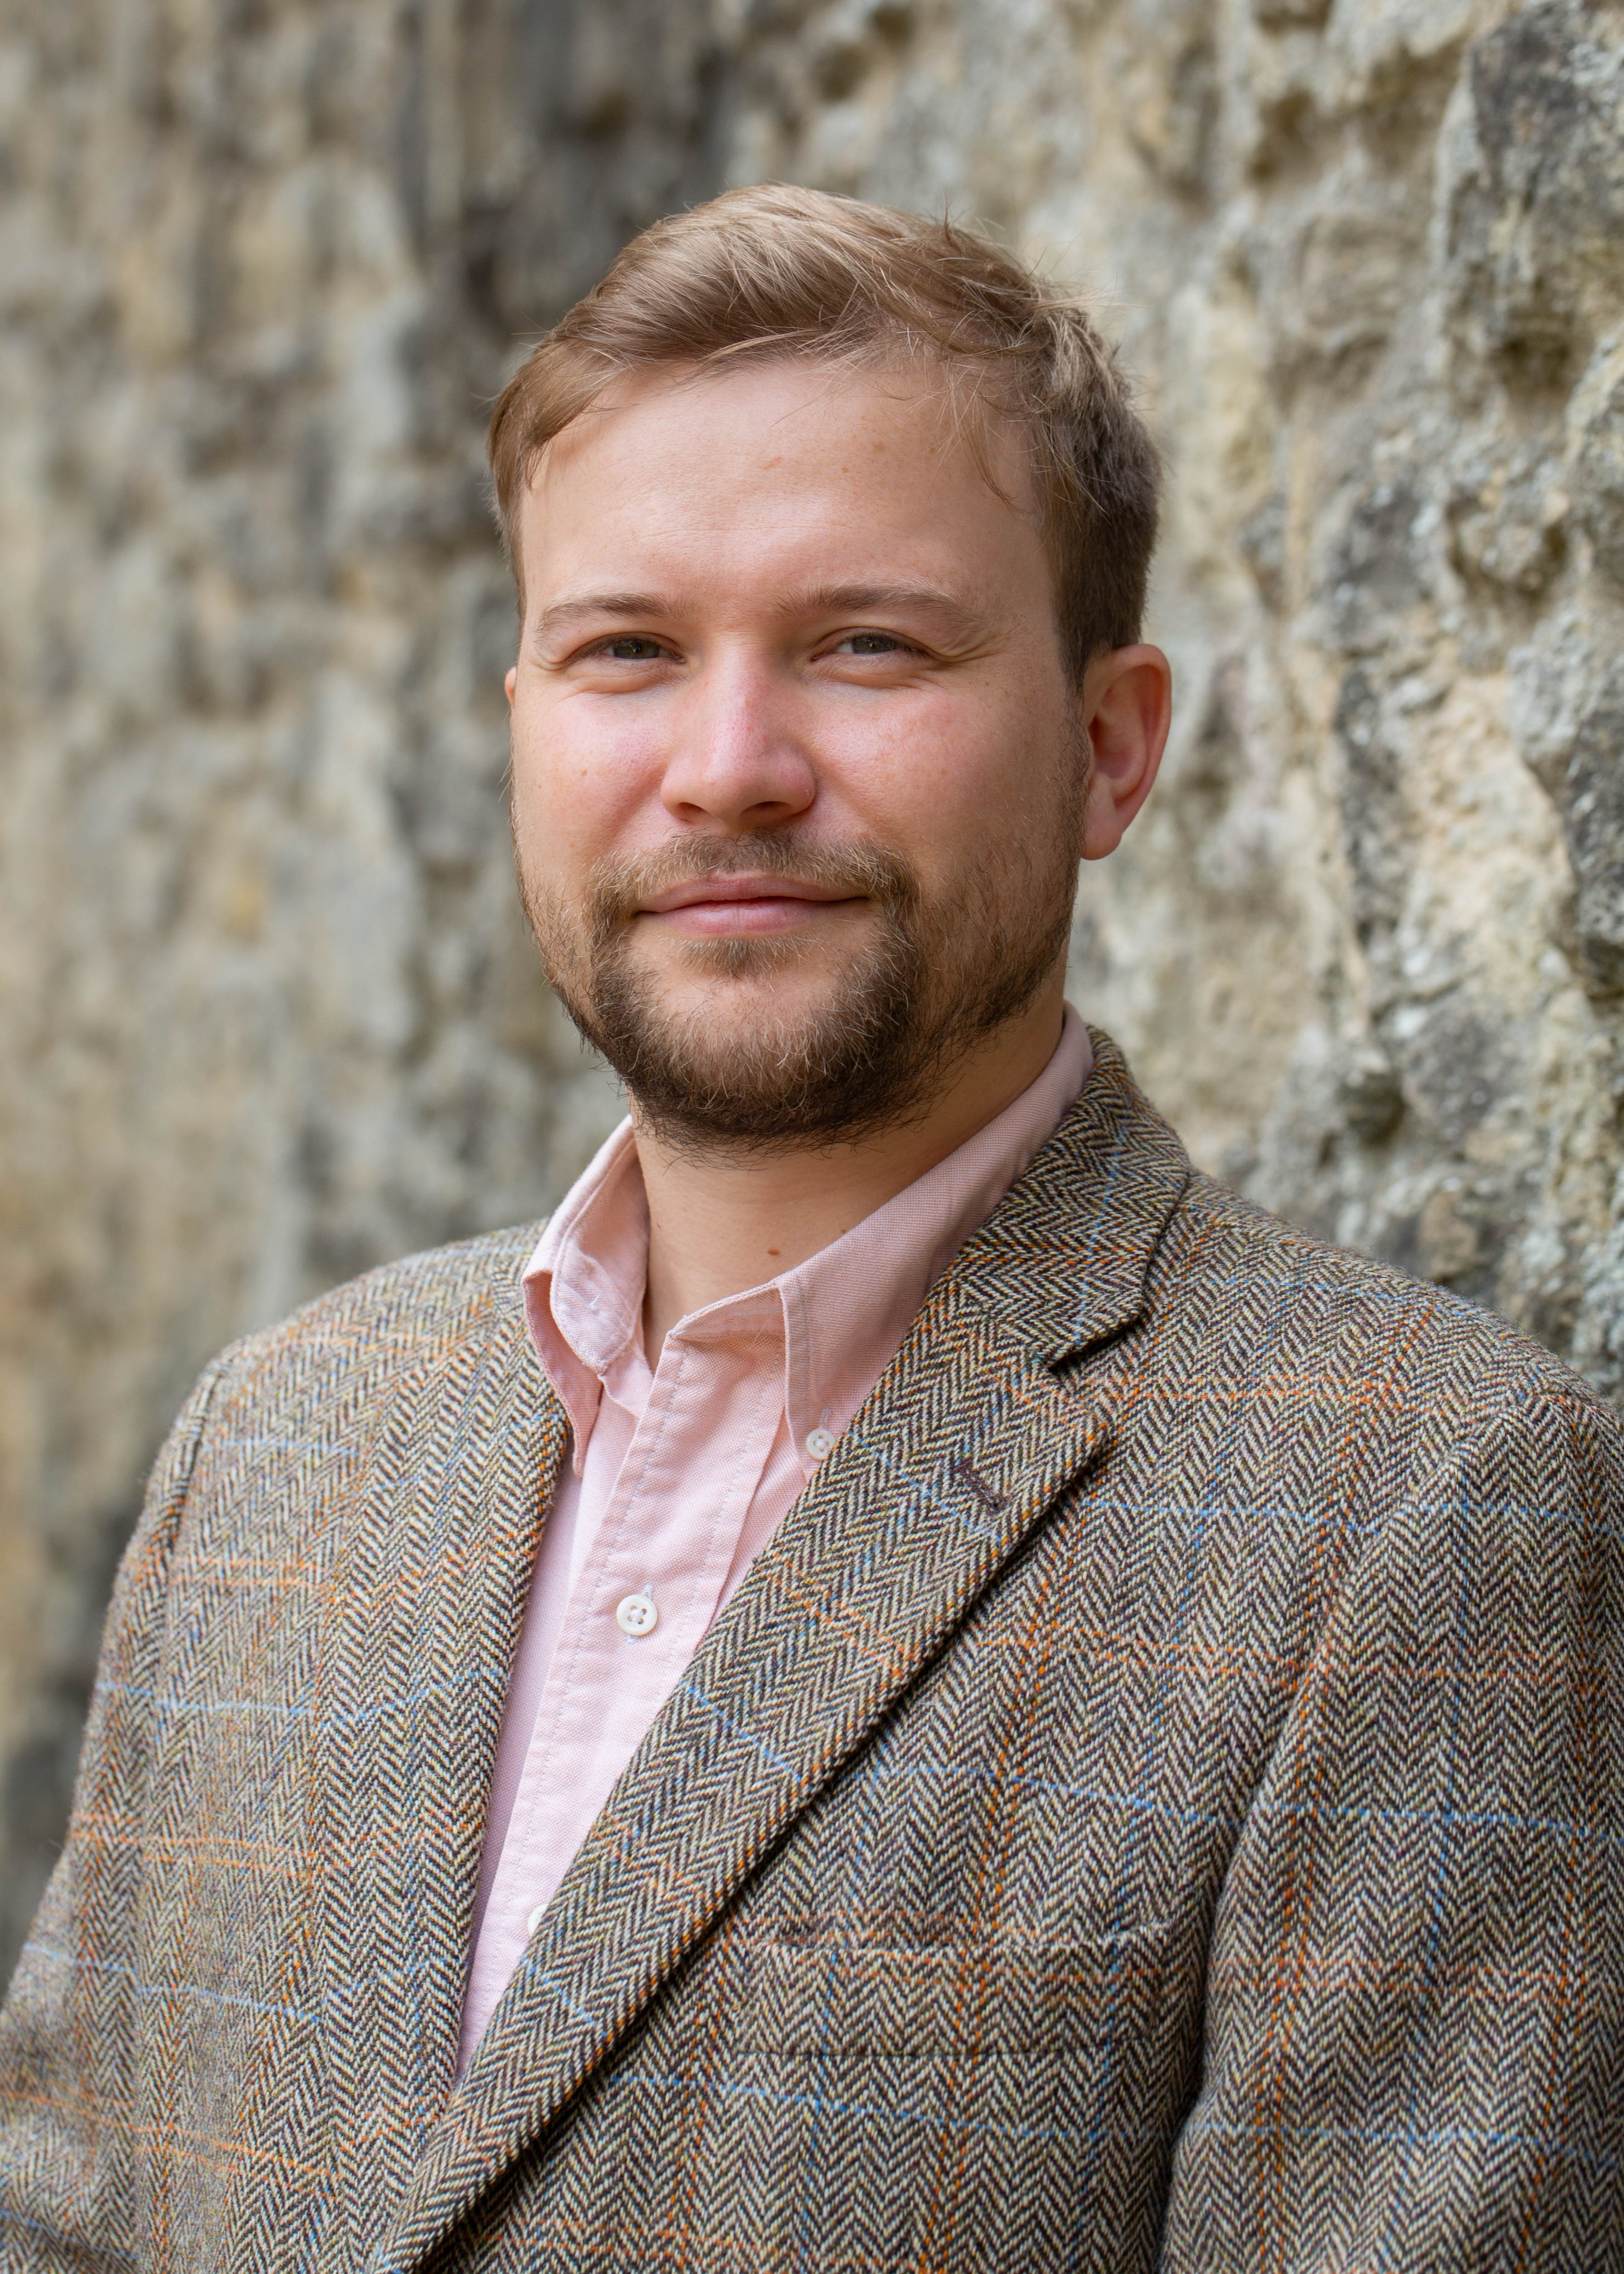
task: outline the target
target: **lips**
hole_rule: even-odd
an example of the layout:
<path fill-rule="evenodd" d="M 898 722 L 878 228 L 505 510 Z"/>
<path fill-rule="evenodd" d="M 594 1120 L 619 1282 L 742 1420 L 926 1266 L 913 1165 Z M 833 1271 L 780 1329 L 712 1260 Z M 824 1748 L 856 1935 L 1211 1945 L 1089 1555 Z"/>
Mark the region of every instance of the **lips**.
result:
<path fill-rule="evenodd" d="M 719 876 L 692 881 L 672 888 L 643 902 L 642 913 L 658 915 L 706 905 L 722 905 L 765 900 L 825 904 L 857 897 L 846 887 L 820 885 L 786 877 L 745 874 Z"/>
<path fill-rule="evenodd" d="M 747 873 L 691 880 L 653 896 L 642 906 L 640 915 L 688 937 L 723 937 L 788 931 L 816 922 L 821 911 L 833 905 L 850 906 L 866 897 L 847 886 L 823 885 L 788 877 Z"/>

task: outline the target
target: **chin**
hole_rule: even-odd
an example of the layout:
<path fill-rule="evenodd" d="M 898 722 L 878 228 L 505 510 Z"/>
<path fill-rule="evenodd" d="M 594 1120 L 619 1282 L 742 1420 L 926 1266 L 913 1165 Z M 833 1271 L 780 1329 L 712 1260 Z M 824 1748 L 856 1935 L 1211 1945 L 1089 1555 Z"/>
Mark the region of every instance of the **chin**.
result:
<path fill-rule="evenodd" d="M 663 1014 L 680 1018 L 700 1013 L 727 1014 L 732 1008 L 750 1005 L 781 1016 L 793 1016 L 797 1009 L 816 1011 L 836 990 L 840 976 L 820 949 L 793 933 L 680 942 L 672 954 L 645 962 L 640 981 Z"/>

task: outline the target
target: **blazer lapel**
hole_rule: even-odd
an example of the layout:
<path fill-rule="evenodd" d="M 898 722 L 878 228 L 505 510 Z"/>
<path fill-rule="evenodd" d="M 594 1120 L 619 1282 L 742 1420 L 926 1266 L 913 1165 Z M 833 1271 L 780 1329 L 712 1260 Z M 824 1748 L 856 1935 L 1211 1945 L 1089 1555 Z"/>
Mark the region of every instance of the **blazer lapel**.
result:
<path fill-rule="evenodd" d="M 334 2119 L 335 2181 L 363 2256 L 375 2240 L 378 2207 L 398 2202 L 452 2085 L 487 1797 L 513 1653 L 545 1509 L 565 1442 L 565 1418 L 530 1351 L 516 1288 L 494 1290 L 490 1314 L 470 1335 L 402 1378 L 376 1431 L 352 1502 L 337 1512 L 342 1538 L 322 1638 L 317 1778 L 326 1860 L 318 1950 Z"/>
<path fill-rule="evenodd" d="M 896 1360 L 794 1507 L 655 1722 L 571 1866 L 416 2172 L 399 2218 L 372 2262 L 395 2274 L 417 2262 L 560 2112 L 777 1839 L 863 1741 L 1064 1490 L 1105 1443 L 1106 1413 L 1082 1382 L 1058 1377 L 1056 1366 L 1129 1321 L 1141 1307 L 1147 1261 L 1189 1174 L 1178 1143 L 1143 1103 L 1111 1045 L 1096 1036 L 1096 1069 L 1076 1109 L 933 1291 Z"/>

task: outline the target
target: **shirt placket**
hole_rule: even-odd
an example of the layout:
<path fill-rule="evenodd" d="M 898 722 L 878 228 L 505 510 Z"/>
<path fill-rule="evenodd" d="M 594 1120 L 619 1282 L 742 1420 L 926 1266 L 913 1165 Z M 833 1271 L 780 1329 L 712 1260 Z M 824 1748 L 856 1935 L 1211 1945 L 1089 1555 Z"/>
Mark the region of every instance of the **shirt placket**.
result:
<path fill-rule="evenodd" d="M 493 1901 L 525 1940 L 642 1734 L 684 1671 L 715 1615 L 750 1503 L 782 1417 L 782 1361 L 778 1351 L 763 1351 L 763 1337 L 783 1332 L 777 1298 L 688 1322 L 667 1337 L 646 1402 L 599 1523 L 579 1553 L 526 1758 Z M 652 1605 L 653 1619 L 616 1614 L 638 1602 Z"/>

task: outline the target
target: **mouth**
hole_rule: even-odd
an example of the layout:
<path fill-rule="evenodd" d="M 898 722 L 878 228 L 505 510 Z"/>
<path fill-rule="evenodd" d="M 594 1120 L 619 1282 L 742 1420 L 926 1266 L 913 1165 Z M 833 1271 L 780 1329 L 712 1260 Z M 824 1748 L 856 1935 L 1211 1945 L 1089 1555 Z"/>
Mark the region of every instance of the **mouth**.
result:
<path fill-rule="evenodd" d="M 639 915 L 681 936 L 692 937 L 738 937 L 785 931 L 808 926 L 832 907 L 851 907 L 867 897 L 842 886 L 819 885 L 784 876 L 744 873 L 693 880 L 650 898 L 639 911 Z"/>

